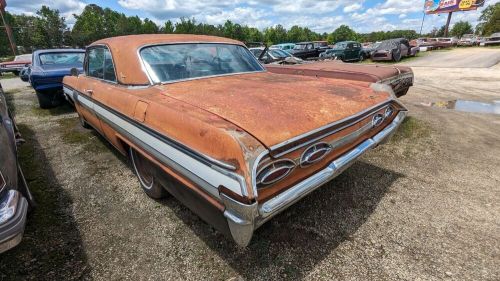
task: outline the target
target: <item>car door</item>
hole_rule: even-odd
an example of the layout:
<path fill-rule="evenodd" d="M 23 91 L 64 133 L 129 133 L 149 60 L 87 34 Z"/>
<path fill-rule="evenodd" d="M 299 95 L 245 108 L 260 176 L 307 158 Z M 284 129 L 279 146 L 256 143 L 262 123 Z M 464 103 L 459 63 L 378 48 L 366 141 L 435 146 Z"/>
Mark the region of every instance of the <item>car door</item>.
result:
<path fill-rule="evenodd" d="M 352 60 L 356 58 L 354 55 L 354 43 L 348 43 L 345 52 L 345 60 Z"/>
<path fill-rule="evenodd" d="M 95 102 L 94 95 L 94 90 L 98 81 L 103 78 L 104 72 L 104 49 L 101 47 L 89 47 L 87 50 L 84 68 L 85 75 L 82 75 L 78 78 L 80 79 L 79 90 L 80 94 L 78 98 L 79 112 L 85 121 L 97 130 L 101 131 L 100 122 L 94 111 L 94 106 Z"/>

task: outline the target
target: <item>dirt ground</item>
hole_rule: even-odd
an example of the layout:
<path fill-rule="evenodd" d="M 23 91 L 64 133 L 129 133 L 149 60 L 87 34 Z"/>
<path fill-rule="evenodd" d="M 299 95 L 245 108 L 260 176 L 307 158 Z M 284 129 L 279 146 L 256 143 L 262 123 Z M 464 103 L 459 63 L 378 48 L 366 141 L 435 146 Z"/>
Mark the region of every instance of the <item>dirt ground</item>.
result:
<path fill-rule="evenodd" d="M 33 91 L 26 87 L 9 90 L 9 98 L 27 142 L 21 149 L 21 160 L 39 207 L 29 218 L 24 240 L 20 246 L 0 256 L 0 280 L 62 280 L 81 279 L 104 280 L 421 280 L 500 280 L 500 115 L 476 114 L 426 106 L 421 103 L 462 99 L 485 101 L 500 100 L 500 64 L 489 68 L 447 68 L 444 63 L 438 69 L 423 63 L 414 69 L 417 83 L 401 101 L 411 110 L 410 116 L 390 143 L 370 152 L 338 178 L 327 184 L 259 229 L 248 248 L 242 249 L 210 227 L 171 197 L 162 201 L 150 200 L 141 190 L 128 162 L 94 132 L 80 127 L 75 113 L 69 105 L 48 111 L 38 109 Z M 472 56 L 479 51 L 458 50 L 445 53 L 459 61 L 466 54 Z M 437 52 L 424 58 L 440 56 Z"/>

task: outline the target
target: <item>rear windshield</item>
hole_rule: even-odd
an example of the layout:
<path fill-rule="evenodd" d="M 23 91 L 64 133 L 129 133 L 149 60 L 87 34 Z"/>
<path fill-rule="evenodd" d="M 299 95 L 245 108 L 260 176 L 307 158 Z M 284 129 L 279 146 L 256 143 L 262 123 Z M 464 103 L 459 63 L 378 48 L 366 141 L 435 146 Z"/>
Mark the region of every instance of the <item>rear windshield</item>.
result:
<path fill-rule="evenodd" d="M 58 53 L 44 53 L 39 55 L 39 58 L 42 65 L 62 65 L 83 64 L 85 53 L 65 52 L 60 52 Z"/>
<path fill-rule="evenodd" d="M 175 44 L 152 46 L 143 48 L 140 53 L 148 72 L 155 83 L 161 83 L 219 75 L 263 71 L 262 67 L 253 55 L 245 48 L 238 45 L 215 43 L 187 43 L 185 44 Z"/>

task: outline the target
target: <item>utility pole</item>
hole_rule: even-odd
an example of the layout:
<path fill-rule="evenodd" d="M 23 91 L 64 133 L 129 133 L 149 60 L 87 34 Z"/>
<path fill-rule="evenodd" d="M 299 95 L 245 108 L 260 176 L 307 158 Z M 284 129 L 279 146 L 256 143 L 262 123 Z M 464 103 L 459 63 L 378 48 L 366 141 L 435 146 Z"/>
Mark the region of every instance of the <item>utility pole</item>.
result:
<path fill-rule="evenodd" d="M 446 26 L 445 25 L 444 37 L 448 37 L 449 27 L 452 15 L 452 13 L 451 11 L 448 15 Z"/>
<path fill-rule="evenodd" d="M 16 48 L 12 34 L 12 31 L 10 27 L 5 20 L 4 14 L 6 5 L 7 5 L 5 0 L 0 0 L 0 15 L 2 19 L 8 38 L 12 50 L 14 57 L 16 54 Z"/>

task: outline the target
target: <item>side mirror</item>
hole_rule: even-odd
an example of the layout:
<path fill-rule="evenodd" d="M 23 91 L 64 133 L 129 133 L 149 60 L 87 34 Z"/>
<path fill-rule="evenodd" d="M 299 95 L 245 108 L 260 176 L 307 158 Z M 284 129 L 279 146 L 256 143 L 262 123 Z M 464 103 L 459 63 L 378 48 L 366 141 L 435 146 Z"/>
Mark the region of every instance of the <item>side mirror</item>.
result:
<path fill-rule="evenodd" d="M 76 68 L 71 68 L 70 73 L 71 76 L 75 76 L 78 77 L 79 73 L 78 69 Z"/>

